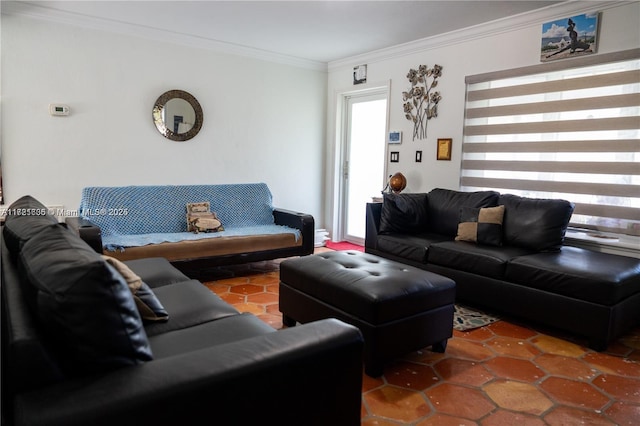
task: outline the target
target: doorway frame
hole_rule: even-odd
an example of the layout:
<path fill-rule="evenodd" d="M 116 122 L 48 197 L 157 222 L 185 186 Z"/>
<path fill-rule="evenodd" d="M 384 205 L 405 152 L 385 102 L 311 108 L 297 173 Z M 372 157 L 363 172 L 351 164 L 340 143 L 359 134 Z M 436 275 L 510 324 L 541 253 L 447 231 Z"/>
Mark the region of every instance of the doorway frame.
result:
<path fill-rule="evenodd" d="M 380 94 L 386 96 L 387 104 L 385 118 L 385 139 L 384 172 L 381 178 L 381 191 L 384 185 L 389 166 L 387 159 L 389 148 L 386 138 L 389 129 L 391 94 L 391 80 L 370 85 L 365 88 L 339 90 L 335 92 L 335 139 L 334 159 L 332 172 L 333 178 L 333 215 L 331 240 L 335 242 L 345 240 L 345 213 L 346 209 L 345 202 L 345 189 L 343 174 L 344 163 L 346 158 L 347 140 L 348 113 L 347 102 L 350 97 Z"/>

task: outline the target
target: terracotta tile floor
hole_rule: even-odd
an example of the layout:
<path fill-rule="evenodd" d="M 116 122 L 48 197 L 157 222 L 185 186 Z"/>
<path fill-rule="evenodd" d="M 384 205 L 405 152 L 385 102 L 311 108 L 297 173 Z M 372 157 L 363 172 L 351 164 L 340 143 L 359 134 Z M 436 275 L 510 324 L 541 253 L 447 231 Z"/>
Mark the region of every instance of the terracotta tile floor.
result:
<path fill-rule="evenodd" d="M 362 425 L 484 425 L 640 425 L 640 328 L 611 345 L 606 353 L 597 353 L 585 347 L 585 342 L 559 333 L 510 320 L 504 320 L 467 332 L 455 331 L 444 355 L 426 349 L 409 354 L 386 367 L 384 376 L 374 379 L 363 374 Z M 251 312 L 278 330 L 283 327 L 278 305 L 279 260 L 213 270 L 203 280 L 208 288 L 243 312 Z"/>

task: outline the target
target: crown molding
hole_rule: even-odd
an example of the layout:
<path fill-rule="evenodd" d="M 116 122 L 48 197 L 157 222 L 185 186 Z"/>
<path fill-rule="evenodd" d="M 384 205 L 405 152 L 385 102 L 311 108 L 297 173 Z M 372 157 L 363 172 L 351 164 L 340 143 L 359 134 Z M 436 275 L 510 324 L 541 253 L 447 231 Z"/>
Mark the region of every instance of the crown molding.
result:
<path fill-rule="evenodd" d="M 479 39 L 496 35 L 535 25 L 541 25 L 546 22 L 565 16 L 573 16 L 577 14 L 600 11 L 631 3 L 628 1 L 596 1 L 568 0 L 568 1 L 533 11 L 524 13 L 482 24 L 433 36 L 386 48 L 334 61 L 328 62 L 328 70 L 332 71 L 346 67 L 351 67 L 355 64 L 372 63 L 388 60 L 423 52 L 433 49 L 446 47 L 467 42 L 471 39 Z"/>
<path fill-rule="evenodd" d="M 430 50 L 454 45 L 515 30 L 527 26 L 538 25 L 559 17 L 594 11 L 599 11 L 627 4 L 631 1 L 597 1 L 569 0 L 559 4 L 482 24 L 382 49 L 329 62 L 314 61 L 234 44 L 151 27 L 137 25 L 57 10 L 38 5 L 34 3 L 18 1 L 2 1 L 0 12 L 4 15 L 20 16 L 73 26 L 137 37 L 155 41 L 159 41 L 208 50 L 214 52 L 239 56 L 324 72 L 351 66 L 355 63 L 372 63 L 401 57 Z"/>
<path fill-rule="evenodd" d="M 198 48 L 213 51 L 220 53 L 234 55 L 318 71 L 327 72 L 327 63 L 309 60 L 220 41 L 151 27 L 132 24 L 47 8 L 34 3 L 13 1 L 2 1 L 1 14 L 9 16 L 20 16 L 89 29 L 102 31 L 143 38 L 150 40 L 176 44 L 183 46 Z"/>

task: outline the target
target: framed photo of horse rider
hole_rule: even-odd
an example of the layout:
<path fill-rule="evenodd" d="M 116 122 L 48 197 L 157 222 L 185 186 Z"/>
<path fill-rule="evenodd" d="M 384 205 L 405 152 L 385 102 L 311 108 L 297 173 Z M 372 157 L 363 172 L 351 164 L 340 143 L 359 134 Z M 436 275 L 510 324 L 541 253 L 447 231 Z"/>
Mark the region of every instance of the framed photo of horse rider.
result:
<path fill-rule="evenodd" d="M 541 54 L 540 58 L 541 62 L 546 62 L 555 60 L 571 58 L 596 53 L 597 49 L 599 22 L 599 12 L 594 12 L 560 19 L 542 24 L 541 49 Z"/>

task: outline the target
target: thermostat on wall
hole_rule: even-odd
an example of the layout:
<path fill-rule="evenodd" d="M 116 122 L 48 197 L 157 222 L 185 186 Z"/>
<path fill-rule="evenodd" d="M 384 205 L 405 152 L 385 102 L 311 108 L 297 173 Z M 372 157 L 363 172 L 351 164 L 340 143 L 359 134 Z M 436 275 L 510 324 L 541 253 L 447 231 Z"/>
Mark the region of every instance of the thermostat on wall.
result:
<path fill-rule="evenodd" d="M 49 111 L 50 115 L 55 116 L 65 116 L 69 115 L 70 111 L 70 110 L 69 106 L 61 104 L 49 104 Z"/>

